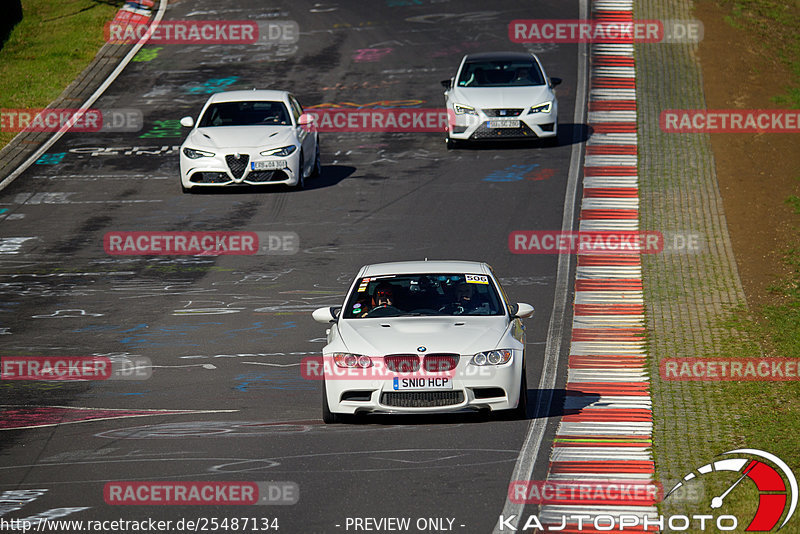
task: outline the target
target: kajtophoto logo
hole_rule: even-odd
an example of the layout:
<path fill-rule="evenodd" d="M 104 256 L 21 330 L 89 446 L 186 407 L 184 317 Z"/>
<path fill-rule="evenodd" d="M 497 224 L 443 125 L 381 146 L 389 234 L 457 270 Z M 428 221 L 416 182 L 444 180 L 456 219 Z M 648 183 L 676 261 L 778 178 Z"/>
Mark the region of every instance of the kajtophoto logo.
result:
<path fill-rule="evenodd" d="M 582 481 L 562 481 L 538 483 L 534 481 L 513 481 L 509 488 L 509 497 L 513 502 L 580 506 L 586 513 L 562 513 L 558 515 L 499 516 L 497 530 L 501 532 L 534 531 L 596 532 L 601 531 L 659 531 L 670 532 L 703 531 L 722 532 L 737 531 L 741 518 L 725 508 L 726 500 L 747 479 L 754 484 L 758 500 L 756 510 L 744 532 L 777 532 L 787 525 L 794 515 L 798 501 L 798 486 L 796 477 L 785 462 L 773 454 L 757 449 L 734 449 L 718 456 L 731 456 L 698 467 L 678 481 L 666 495 L 664 501 L 671 498 L 673 505 L 688 500 L 680 498 L 695 489 L 715 480 L 725 488 L 720 494 L 713 497 L 708 504 L 712 512 L 719 511 L 718 516 L 707 513 L 660 515 L 626 512 L 623 508 L 656 502 L 660 495 L 659 486 L 656 482 L 638 483 L 627 481 L 600 482 Z M 589 509 L 593 506 L 617 505 L 622 512 L 616 513 Z M 740 498 L 744 495 L 741 488 L 735 495 Z M 700 499 L 701 506 L 707 501 Z"/>
<path fill-rule="evenodd" d="M 718 460 L 700 467 L 688 474 L 667 493 L 665 500 L 674 492 L 686 484 L 703 477 L 712 477 L 720 473 L 733 472 L 741 475 L 720 495 L 713 498 L 710 504 L 711 509 L 720 509 L 728 495 L 747 478 L 755 484 L 758 491 L 758 507 L 755 515 L 746 529 L 747 532 L 762 532 L 773 531 L 782 517 L 783 521 L 776 530 L 783 528 L 792 517 L 796 509 L 798 500 L 798 485 L 795 475 L 785 462 L 773 454 L 757 449 L 736 449 L 721 454 L 720 456 L 735 454 L 740 456 Z M 775 467 L 752 457 L 757 457 L 772 463 Z"/>

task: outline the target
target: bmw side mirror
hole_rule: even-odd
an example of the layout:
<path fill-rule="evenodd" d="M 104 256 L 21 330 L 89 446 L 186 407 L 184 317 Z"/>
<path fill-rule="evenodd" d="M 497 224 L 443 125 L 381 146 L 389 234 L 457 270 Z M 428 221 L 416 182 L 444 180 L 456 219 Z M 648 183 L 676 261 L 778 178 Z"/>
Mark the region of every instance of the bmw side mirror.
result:
<path fill-rule="evenodd" d="M 562 79 L 557 77 L 554 77 L 550 78 L 550 86 L 553 87 L 554 87 L 562 83 Z"/>
<path fill-rule="evenodd" d="M 447 89 L 450 89 L 452 85 L 452 79 L 446 79 L 448 80 L 443 80 L 440 82 L 443 87 Z"/>
<path fill-rule="evenodd" d="M 194 121 L 192 117 L 191 116 L 187 116 L 180 119 L 180 124 L 185 127 L 189 127 L 189 128 L 194 126 Z"/>
<path fill-rule="evenodd" d="M 340 313 L 341 309 L 340 307 L 323 307 L 317 309 L 312 312 L 312 316 L 314 320 L 320 323 L 324 324 L 328 324 L 336 321 Z"/>

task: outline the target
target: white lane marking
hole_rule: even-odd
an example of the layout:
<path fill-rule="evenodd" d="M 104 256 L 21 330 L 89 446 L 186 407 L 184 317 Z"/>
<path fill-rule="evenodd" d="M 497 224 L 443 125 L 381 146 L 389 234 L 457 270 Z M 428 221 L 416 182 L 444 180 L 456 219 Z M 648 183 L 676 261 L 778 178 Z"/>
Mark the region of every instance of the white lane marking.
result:
<path fill-rule="evenodd" d="M 4 238 L 0 238 L 0 254 L 19 254 L 24 243 L 30 240 L 39 239 L 36 237 L 8 237 Z"/>
<path fill-rule="evenodd" d="M 78 116 L 87 110 L 105 91 L 109 87 L 148 40 L 159 24 L 166 10 L 168 0 L 161 0 L 159 8 L 149 28 L 101 85 L 84 103 L 73 118 L 68 121 L 51 137 L 24 162 L 8 176 L 0 182 L 0 192 L 4 189 L 26 170 L 59 140 L 78 120 Z"/>
<path fill-rule="evenodd" d="M 536 401 L 537 411 L 529 426 L 510 480 L 529 480 L 542 443 L 548 420 L 546 415 L 550 410 L 561 348 L 561 342 L 565 328 L 570 265 L 570 255 L 559 254 L 553 312 L 549 325 L 542 373 L 538 387 L 539 391 L 546 392 Z M 578 179 L 582 169 L 583 143 L 575 142 L 572 146 L 562 222 L 562 231 L 572 231 L 575 211 Z M 578 45 L 577 78 L 573 124 L 584 124 L 585 120 L 588 90 L 587 79 L 588 61 L 587 45 L 582 43 Z M 501 513 L 502 517 L 519 516 L 524 509 L 524 503 L 513 503 L 506 494 L 505 502 Z M 580 19 L 588 19 L 588 0 L 580 0 Z M 493 534 L 501 532 L 502 524 L 500 516 L 493 530 Z"/>
<path fill-rule="evenodd" d="M 281 367 L 281 368 L 297 366 L 302 365 L 299 362 L 295 363 L 283 364 L 263 362 L 240 362 L 244 364 L 257 365 L 276 367 Z"/>
<path fill-rule="evenodd" d="M 197 367 L 201 367 L 205 369 L 216 369 L 217 367 L 212 364 L 190 364 L 186 365 L 172 365 L 168 366 L 156 365 L 148 366 L 154 368 L 178 368 Z"/>

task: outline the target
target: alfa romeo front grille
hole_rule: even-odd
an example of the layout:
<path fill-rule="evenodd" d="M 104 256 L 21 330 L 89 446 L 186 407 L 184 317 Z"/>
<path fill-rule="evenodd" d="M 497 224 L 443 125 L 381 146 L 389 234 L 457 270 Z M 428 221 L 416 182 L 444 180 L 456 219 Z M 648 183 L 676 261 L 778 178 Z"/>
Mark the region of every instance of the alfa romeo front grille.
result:
<path fill-rule="evenodd" d="M 282 181 L 287 179 L 288 177 L 284 172 L 279 170 L 273 171 L 252 171 L 248 174 L 247 179 L 248 182 L 255 182 L 259 183 L 268 182 Z"/>
<path fill-rule="evenodd" d="M 225 160 L 232 174 L 236 178 L 241 178 L 246 170 L 249 160 L 249 155 L 245 154 L 240 154 L 237 159 L 236 155 L 231 154 L 225 156 Z"/>
<path fill-rule="evenodd" d="M 190 182 L 195 183 L 204 183 L 208 184 L 217 183 L 217 184 L 229 182 L 230 178 L 227 173 L 221 172 L 196 172 L 189 178 Z"/>

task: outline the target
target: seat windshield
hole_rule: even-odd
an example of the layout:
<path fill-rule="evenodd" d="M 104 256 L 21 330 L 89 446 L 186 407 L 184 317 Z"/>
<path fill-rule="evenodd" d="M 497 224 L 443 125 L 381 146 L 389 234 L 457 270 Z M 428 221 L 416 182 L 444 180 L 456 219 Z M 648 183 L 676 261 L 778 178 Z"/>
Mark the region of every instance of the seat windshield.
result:
<path fill-rule="evenodd" d="M 490 316 L 503 315 L 505 310 L 491 279 L 485 275 L 460 273 L 456 274 L 437 274 L 420 274 L 367 277 L 360 279 L 348 300 L 343 315 L 345 319 L 358 318 L 432 316 Z"/>
<path fill-rule="evenodd" d="M 523 61 L 478 61 L 465 63 L 459 76 L 458 86 L 465 87 L 505 87 L 528 86 L 539 86 L 545 84 L 544 76 L 538 64 L 534 61 L 521 60 Z"/>
<path fill-rule="evenodd" d="M 223 102 L 211 104 L 206 110 L 201 119 L 199 125 L 201 127 L 233 126 L 268 125 L 292 125 L 284 102 L 276 101 L 241 101 L 239 102 Z"/>

